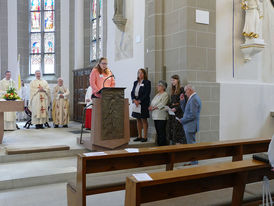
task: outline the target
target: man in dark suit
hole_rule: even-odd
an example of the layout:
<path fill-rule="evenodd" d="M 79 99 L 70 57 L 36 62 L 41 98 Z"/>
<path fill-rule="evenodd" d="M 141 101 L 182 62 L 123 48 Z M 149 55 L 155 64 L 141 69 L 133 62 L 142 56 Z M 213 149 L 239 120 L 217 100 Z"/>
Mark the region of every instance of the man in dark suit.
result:
<path fill-rule="evenodd" d="M 179 120 L 182 124 L 185 131 L 186 136 L 187 144 L 192 144 L 196 143 L 196 137 L 195 139 L 196 134 L 199 130 L 199 121 L 200 117 L 201 107 L 202 106 L 200 98 L 195 91 L 195 90 L 191 85 L 187 85 L 184 90 L 185 90 L 185 93 L 188 98 L 187 103 L 183 95 L 180 96 L 180 101 L 181 107 L 184 113 L 183 117 Z M 195 161 L 190 164 L 196 164 L 199 162 Z"/>

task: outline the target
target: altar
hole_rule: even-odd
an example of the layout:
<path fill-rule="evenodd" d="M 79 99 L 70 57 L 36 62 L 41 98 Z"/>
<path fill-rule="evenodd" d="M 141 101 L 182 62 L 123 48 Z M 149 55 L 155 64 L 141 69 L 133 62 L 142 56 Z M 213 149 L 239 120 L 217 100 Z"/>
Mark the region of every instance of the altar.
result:
<path fill-rule="evenodd" d="M 2 144 L 4 133 L 4 112 L 11 112 L 24 111 L 24 101 L 11 101 L 1 100 L 0 103 L 0 144 Z"/>

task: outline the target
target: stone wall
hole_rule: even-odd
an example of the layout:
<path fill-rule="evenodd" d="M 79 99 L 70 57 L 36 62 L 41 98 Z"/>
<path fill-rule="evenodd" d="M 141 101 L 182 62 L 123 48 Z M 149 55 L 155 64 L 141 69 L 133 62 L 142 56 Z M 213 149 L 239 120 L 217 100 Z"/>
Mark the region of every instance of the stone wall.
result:
<path fill-rule="evenodd" d="M 165 79 L 168 81 L 173 74 L 179 74 L 184 85 L 190 83 L 195 86 L 198 94 L 201 98 L 203 103 L 201 115 L 200 132 L 197 137 L 198 141 L 212 141 L 219 140 L 220 87 L 216 80 L 216 16 L 215 12 L 216 8 L 216 0 L 146 0 L 145 37 L 145 64 L 149 72 L 149 77 L 154 87 L 152 91 L 152 98 L 155 94 L 155 86 L 160 79 Z M 195 22 L 196 14 L 196 9 L 205 10 L 210 12 L 210 21 L 209 25 L 198 24 Z"/>

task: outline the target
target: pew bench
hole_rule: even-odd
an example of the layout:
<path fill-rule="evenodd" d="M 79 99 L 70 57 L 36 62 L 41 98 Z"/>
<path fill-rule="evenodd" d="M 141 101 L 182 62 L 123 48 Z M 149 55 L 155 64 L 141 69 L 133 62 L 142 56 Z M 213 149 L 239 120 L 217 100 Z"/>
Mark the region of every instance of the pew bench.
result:
<path fill-rule="evenodd" d="M 243 159 L 243 155 L 262 152 L 266 152 L 271 139 L 267 138 L 258 138 L 256 139 L 251 139 L 228 141 L 205 143 L 201 143 L 189 145 L 177 145 L 157 147 L 147 148 L 141 148 L 135 153 L 130 153 L 124 150 L 110 151 L 106 151 L 105 155 L 97 156 L 87 156 L 84 154 L 79 154 L 77 157 L 77 176 L 75 182 L 69 182 L 67 185 L 67 200 L 69 206 L 86 206 L 86 196 L 96 194 L 121 190 L 125 189 L 125 177 L 119 178 L 120 179 L 113 178 L 113 180 L 109 182 L 104 181 L 95 183 L 92 178 L 88 178 L 87 174 L 91 174 L 129 169 L 155 166 L 166 165 L 166 170 L 173 170 L 175 163 L 187 162 L 189 161 L 210 159 L 226 157 L 232 157 L 232 161 L 238 161 Z"/>
<path fill-rule="evenodd" d="M 271 171 L 270 165 L 265 163 L 254 160 L 242 160 L 244 161 L 228 162 L 215 164 L 183 169 L 171 171 L 152 173 L 147 175 L 153 180 L 143 181 L 139 181 L 133 176 L 127 177 L 126 183 L 125 206 L 138 206 L 144 203 L 152 202 L 167 199 L 199 193 L 209 191 L 233 187 L 233 193 L 231 203 L 231 205 L 236 206 L 242 205 L 243 197 L 246 184 L 262 181 L 265 174 L 270 179 L 274 179 L 274 172 Z"/>

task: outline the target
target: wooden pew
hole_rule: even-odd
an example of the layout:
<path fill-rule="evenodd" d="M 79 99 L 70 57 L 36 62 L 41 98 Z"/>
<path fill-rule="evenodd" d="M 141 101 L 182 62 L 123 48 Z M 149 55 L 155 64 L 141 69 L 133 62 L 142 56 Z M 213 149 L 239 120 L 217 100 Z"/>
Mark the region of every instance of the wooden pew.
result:
<path fill-rule="evenodd" d="M 144 203 L 167 199 L 209 191 L 233 187 L 233 194 L 231 204 L 233 206 L 238 206 L 242 205 L 242 202 L 246 184 L 262 181 L 265 175 L 274 180 L 274 172 L 271 172 L 271 168 L 270 165 L 265 163 L 254 160 L 242 160 L 244 161 L 228 162 L 215 164 L 171 171 L 154 173 L 148 175 L 153 179 L 148 181 L 137 181 L 134 176 L 127 177 L 126 184 L 125 206 L 139 206 Z"/>
<path fill-rule="evenodd" d="M 106 151 L 106 155 L 88 157 L 80 153 L 77 158 L 77 172 L 76 183 L 67 183 L 67 198 L 69 206 L 75 205 L 80 206 L 86 206 L 86 196 L 96 194 L 121 190 L 125 189 L 125 180 L 117 181 L 110 183 L 104 183 L 97 185 L 87 183 L 87 174 L 104 172 L 128 169 L 143 167 L 162 165 L 166 165 L 166 170 L 172 170 L 175 163 L 209 159 L 225 157 L 230 157 L 231 155 L 233 161 L 238 161 L 243 159 L 243 155 L 262 152 L 266 152 L 271 139 L 267 138 L 259 138 L 255 139 L 251 139 L 228 141 L 205 143 L 201 143 L 190 145 L 178 145 L 147 148 L 141 148 L 138 153 L 129 153 L 125 150 L 111 151 Z"/>

